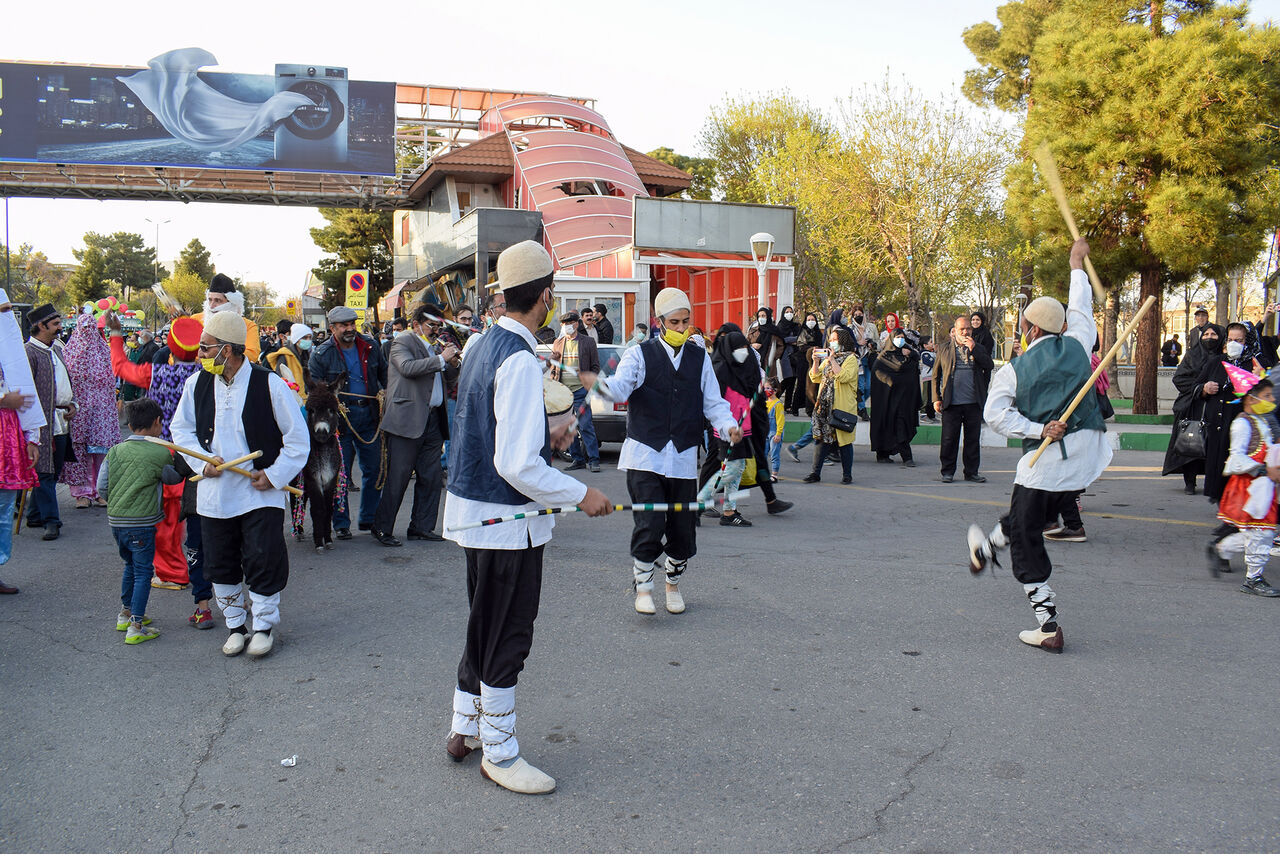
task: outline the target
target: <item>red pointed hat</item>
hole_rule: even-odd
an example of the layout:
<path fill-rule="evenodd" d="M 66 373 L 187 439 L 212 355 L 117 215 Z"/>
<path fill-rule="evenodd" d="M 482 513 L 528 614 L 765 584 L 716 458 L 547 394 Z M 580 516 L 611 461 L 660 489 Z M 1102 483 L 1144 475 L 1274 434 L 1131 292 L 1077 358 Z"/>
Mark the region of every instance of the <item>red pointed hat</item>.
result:
<path fill-rule="evenodd" d="M 172 321 L 167 342 L 175 361 L 189 362 L 195 359 L 203 329 L 202 323 L 192 317 L 179 317 Z"/>
<path fill-rule="evenodd" d="M 1251 391 L 1254 386 L 1260 381 L 1259 377 L 1250 372 L 1229 363 L 1223 363 L 1236 397 L 1242 397 Z"/>

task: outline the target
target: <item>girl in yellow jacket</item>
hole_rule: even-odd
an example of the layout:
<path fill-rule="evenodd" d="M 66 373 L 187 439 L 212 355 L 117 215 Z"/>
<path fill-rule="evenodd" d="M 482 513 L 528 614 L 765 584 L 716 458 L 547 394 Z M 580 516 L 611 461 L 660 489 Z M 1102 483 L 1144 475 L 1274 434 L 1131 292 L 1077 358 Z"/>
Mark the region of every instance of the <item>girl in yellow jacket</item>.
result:
<path fill-rule="evenodd" d="M 860 361 L 854 353 L 855 343 L 849 331 L 841 326 L 828 331 L 827 342 L 830 354 L 819 362 L 820 356 L 816 351 L 809 372 L 809 379 L 819 386 L 813 410 L 812 422 L 815 447 L 813 470 L 804 479 L 805 483 L 819 482 L 824 459 L 829 455 L 839 455 L 843 471 L 842 484 L 852 483 L 853 444 L 856 430 L 857 389 Z"/>

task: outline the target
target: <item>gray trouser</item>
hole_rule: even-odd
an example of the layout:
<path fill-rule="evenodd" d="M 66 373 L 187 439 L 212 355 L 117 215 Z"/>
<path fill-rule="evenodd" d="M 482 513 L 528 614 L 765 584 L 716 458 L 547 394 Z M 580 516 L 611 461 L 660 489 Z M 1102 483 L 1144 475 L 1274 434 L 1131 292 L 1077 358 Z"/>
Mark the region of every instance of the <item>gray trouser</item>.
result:
<path fill-rule="evenodd" d="M 417 533 L 431 533 L 436 525 L 440 501 L 441 481 L 441 451 L 443 442 L 436 411 L 431 411 L 423 435 L 413 439 L 385 433 L 388 449 L 386 478 L 375 515 L 374 528 L 380 532 L 392 534 L 411 474 L 416 472 L 413 507 L 408 530 Z"/>

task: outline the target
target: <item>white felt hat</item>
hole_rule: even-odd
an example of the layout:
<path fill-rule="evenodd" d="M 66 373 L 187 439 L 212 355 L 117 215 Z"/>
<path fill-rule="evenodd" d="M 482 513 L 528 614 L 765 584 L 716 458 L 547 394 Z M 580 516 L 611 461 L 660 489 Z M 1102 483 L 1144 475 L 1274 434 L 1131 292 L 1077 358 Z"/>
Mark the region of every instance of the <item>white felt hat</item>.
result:
<path fill-rule="evenodd" d="M 681 309 L 691 310 L 691 305 L 687 295 L 681 289 L 669 287 L 660 290 L 654 301 L 655 315 L 660 318 Z"/>
<path fill-rule="evenodd" d="M 1024 311 L 1024 316 L 1028 322 L 1051 334 L 1061 334 L 1065 319 L 1065 312 L 1061 302 L 1051 297 L 1043 296 L 1032 301 Z"/>
<path fill-rule="evenodd" d="M 210 314 L 206 314 L 203 319 L 204 331 L 219 341 L 244 346 L 247 336 L 247 329 L 245 320 L 240 316 L 231 312 L 217 312 Z"/>
<path fill-rule="evenodd" d="M 499 286 L 503 291 L 550 276 L 554 271 L 552 260 L 542 244 L 531 240 L 525 240 L 502 251 L 497 260 L 496 271 Z"/>
<path fill-rule="evenodd" d="M 563 384 L 544 376 L 543 390 L 544 394 L 544 404 L 547 415 L 552 416 L 563 414 L 569 411 L 573 405 L 573 393 Z"/>

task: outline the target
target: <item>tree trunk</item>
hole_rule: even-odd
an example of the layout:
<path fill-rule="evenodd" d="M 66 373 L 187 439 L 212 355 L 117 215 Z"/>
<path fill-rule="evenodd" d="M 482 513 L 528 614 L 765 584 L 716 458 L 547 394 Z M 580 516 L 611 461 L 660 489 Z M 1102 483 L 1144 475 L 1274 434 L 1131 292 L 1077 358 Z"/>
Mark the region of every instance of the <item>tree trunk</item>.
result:
<path fill-rule="evenodd" d="M 1117 335 L 1118 301 L 1119 288 L 1113 286 L 1105 289 L 1105 300 L 1103 316 L 1102 344 L 1101 350 L 1104 354 L 1109 352 L 1116 342 Z M 1113 360 L 1107 370 L 1111 391 L 1116 396 L 1120 396 L 1118 377 L 1118 367 L 1117 360 Z"/>
<path fill-rule="evenodd" d="M 1229 306 L 1231 283 L 1226 281 L 1214 279 L 1215 291 L 1215 324 L 1225 328 L 1229 321 Z"/>
<path fill-rule="evenodd" d="M 1139 325 L 1134 357 L 1135 365 L 1135 377 L 1133 407 L 1133 414 L 1153 415 L 1158 413 L 1157 369 L 1160 344 L 1159 337 L 1161 306 L 1160 301 L 1162 289 L 1161 266 L 1158 261 L 1149 260 L 1140 273 L 1139 307 L 1150 296 L 1155 297 L 1155 304 Z"/>

